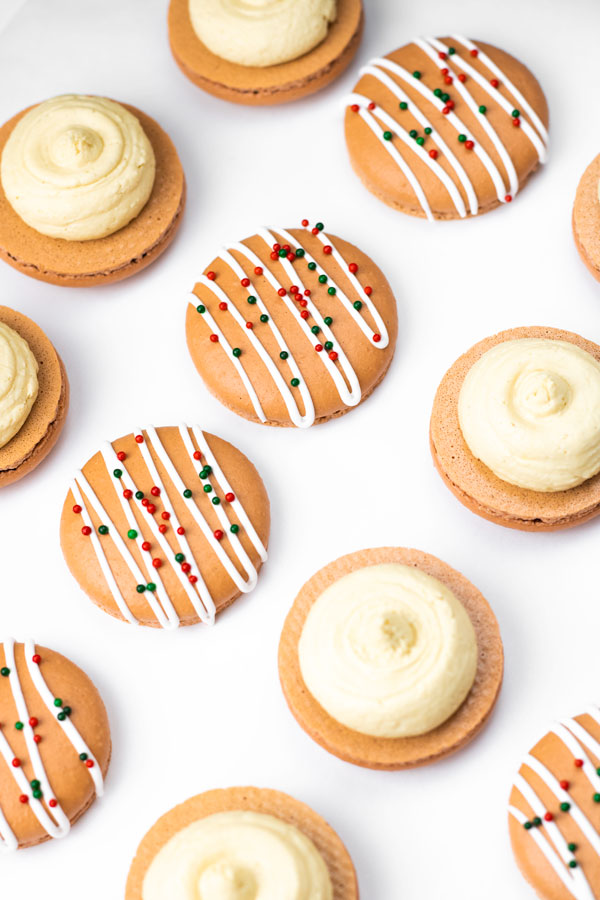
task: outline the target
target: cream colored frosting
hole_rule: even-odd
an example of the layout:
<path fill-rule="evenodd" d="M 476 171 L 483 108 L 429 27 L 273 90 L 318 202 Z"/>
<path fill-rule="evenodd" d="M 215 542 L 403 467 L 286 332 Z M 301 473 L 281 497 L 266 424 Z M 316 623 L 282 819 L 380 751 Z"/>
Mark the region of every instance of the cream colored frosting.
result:
<path fill-rule="evenodd" d="M 4 323 L 0 321 L 0 447 L 5 446 L 18 432 L 25 422 L 38 395 L 38 363 L 28 344 L 19 334 Z"/>
<path fill-rule="evenodd" d="M 216 55 L 231 62 L 247 66 L 265 67 L 293 60 L 307 53 L 323 41 L 327 34 L 329 25 L 335 20 L 337 12 L 337 0 L 189 0 L 189 10 L 192 26 L 199 39 Z"/>
<path fill-rule="evenodd" d="M 354 730 L 368 735 L 393 738 L 414 736 L 429 732 L 449 718 L 463 702 L 474 682 L 477 663 L 477 640 L 466 610 L 450 589 L 436 579 L 415 568 L 396 563 L 385 563 L 358 569 L 337 580 L 319 596 L 309 611 L 299 642 L 299 658 L 302 676 L 310 693 L 335 720 Z"/>
<path fill-rule="evenodd" d="M 238 810 L 213 814 L 180 829 L 155 855 L 147 870 L 142 887 L 142 900 L 255 900 L 332 900 L 333 894 L 328 868 L 313 842 L 297 828 L 273 816 L 255 812 Z"/>
<path fill-rule="evenodd" d="M 12 207 L 27 224 L 44 235 L 69 240 L 90 240 L 104 237 L 127 225 L 144 207 L 151 193 L 155 176 L 155 159 L 153 149 L 138 119 L 121 105 L 111 100 L 95 96 L 63 95 L 44 102 L 33 108 L 18 121 L 7 140 L 2 156 L 0 173 L 3 189 Z"/>
<path fill-rule="evenodd" d="M 504 341 L 491 348 L 469 369 L 459 395 L 458 411 L 461 430 L 470 451 L 501 479 L 513 485 L 541 492 L 559 491 L 576 487 L 600 471 L 600 364 L 590 354 L 569 342 L 534 338 Z"/>

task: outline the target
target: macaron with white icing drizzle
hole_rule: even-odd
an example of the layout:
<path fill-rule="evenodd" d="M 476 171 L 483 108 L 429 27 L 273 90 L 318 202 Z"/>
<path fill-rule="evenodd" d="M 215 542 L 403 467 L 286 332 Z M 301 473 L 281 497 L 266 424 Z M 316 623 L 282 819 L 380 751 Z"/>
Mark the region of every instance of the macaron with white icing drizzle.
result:
<path fill-rule="evenodd" d="M 162 816 L 143 838 L 130 869 L 125 894 L 126 900 L 159 900 L 167 896 L 173 900 L 269 900 L 358 900 L 358 889 L 353 864 L 339 837 L 320 816 L 304 804 L 285 794 L 272 790 L 249 787 L 209 791 L 191 798 Z"/>
<path fill-rule="evenodd" d="M 103 97 L 67 93 L 47 100 L 17 114 L 0 129 L 0 256 L 16 268 L 40 280 L 71 287 L 117 281 L 145 267 L 167 247 L 176 232 L 184 206 L 185 185 L 180 162 L 171 141 L 156 122 L 137 109 Z"/>
<path fill-rule="evenodd" d="M 63 363 L 49 339 L 35 322 L 16 311 L 0 305 L 0 487 L 18 480 L 26 475 L 46 457 L 58 439 L 65 421 L 69 403 L 69 383 Z"/>
<path fill-rule="evenodd" d="M 458 360 L 444 376 L 435 398 L 430 425 L 431 448 L 435 464 L 453 493 L 471 510 L 499 524 L 525 530 L 542 531 L 568 527 L 588 520 L 600 512 L 600 347 L 574 334 L 550 328 L 517 328 L 483 340 Z"/>
<path fill-rule="evenodd" d="M 597 704 L 590 704 L 577 715 L 558 719 L 526 755 L 515 779 L 509 801 L 509 829 L 513 852 L 523 875 L 542 900 L 595 900 L 600 894 L 600 710 Z"/>
<path fill-rule="evenodd" d="M 356 53 L 362 33 L 363 21 L 362 0 L 171 0 L 169 10 L 169 39 L 175 60 L 188 78 L 203 89 L 224 99 L 250 105 L 264 105 L 290 101 L 317 91 L 340 75 Z"/>
<path fill-rule="evenodd" d="M 513 201 L 529 177 L 548 157 L 548 111 L 545 97 L 535 77 L 516 59 L 496 47 L 455 34 L 448 38 L 420 37 L 384 57 L 373 58 L 362 69 L 354 90 L 347 98 L 345 125 L 346 139 L 352 165 L 366 187 L 382 201 L 403 212 L 431 220 L 467 218 Z"/>
<path fill-rule="evenodd" d="M 398 769 L 426 764 L 456 751 L 474 737 L 487 721 L 497 698 L 502 679 L 504 653 L 496 621 L 484 598 L 464 577 L 433 556 L 401 548 L 381 548 L 350 554 L 321 569 L 300 591 L 283 627 L 279 652 L 280 679 L 289 707 L 301 726 L 328 751 L 348 761 L 371 768 Z"/>
<path fill-rule="evenodd" d="M 210 391 L 226 406 L 245 418 L 265 424 L 307 427 L 341 415 L 364 401 L 384 378 L 393 357 L 397 333 L 396 300 L 383 274 L 367 255 L 343 239 L 326 233 L 321 221 L 312 225 L 304 218 L 301 228 L 265 227 L 249 238 L 225 245 L 197 281 L 187 313 L 186 326 L 187 342 L 194 364 Z"/>
<path fill-rule="evenodd" d="M 58 653 L 27 640 L 22 644 L 6 638 L 0 645 L 0 854 L 36 845 L 48 840 L 66 837 L 72 826 L 102 793 L 111 755 L 110 729 L 104 705 L 97 690 L 88 677 L 73 663 Z"/>
<path fill-rule="evenodd" d="M 61 544 L 67 564 L 84 591 L 101 609 L 129 623 L 170 629 L 195 623 L 214 624 L 215 616 L 241 595 L 251 592 L 257 584 L 259 570 L 266 559 L 270 520 L 269 502 L 262 480 L 251 462 L 231 444 L 198 428 L 185 425 L 174 427 L 147 426 L 104 445 L 74 476 L 63 509 L 61 520 Z"/>

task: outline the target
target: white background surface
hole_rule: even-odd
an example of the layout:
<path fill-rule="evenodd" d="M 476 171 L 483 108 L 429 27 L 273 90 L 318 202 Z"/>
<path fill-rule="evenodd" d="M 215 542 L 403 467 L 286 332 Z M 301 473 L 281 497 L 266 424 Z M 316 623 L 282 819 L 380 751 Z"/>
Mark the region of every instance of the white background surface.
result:
<path fill-rule="evenodd" d="M 188 204 L 182 229 L 170 251 L 142 274 L 117 286 L 72 290 L 36 282 L 3 265 L 0 269 L 0 301 L 29 315 L 48 333 L 65 361 L 72 385 L 71 409 L 62 439 L 47 461 L 24 480 L 2 490 L 0 501 L 0 631 L 52 646 L 86 668 L 106 700 L 115 747 L 105 795 L 65 839 L 0 859 L 1 900 L 105 900 L 122 897 L 129 864 L 140 838 L 160 814 L 192 794 L 221 785 L 252 784 L 283 789 L 312 805 L 337 829 L 355 859 L 363 900 L 501 900 L 534 896 L 513 864 L 506 829 L 506 797 L 519 759 L 555 716 L 575 713 L 598 694 L 598 555 L 600 521 L 562 533 L 536 536 L 502 529 L 473 516 L 450 495 L 433 469 L 428 450 L 428 421 L 435 388 L 452 360 L 479 339 L 502 328 L 537 324 L 567 328 L 599 341 L 600 288 L 578 259 L 569 229 L 575 184 L 600 145 L 600 110 L 597 99 L 600 8 L 595 2 L 444 0 L 368 0 L 365 40 L 349 73 L 325 92 L 296 104 L 270 109 L 240 108 L 211 98 L 186 81 L 171 58 L 166 38 L 166 0 L 28 0 L 0 36 L 0 121 L 35 101 L 63 92 L 93 92 L 131 102 L 159 120 L 179 148 L 188 181 Z M 315 570 L 347 551 L 386 544 L 412 546 L 434 553 L 465 573 L 485 594 L 498 616 L 506 649 L 506 681 L 495 715 L 479 739 L 450 760 L 412 773 L 374 773 L 331 758 L 305 735 L 287 710 L 278 684 L 276 654 L 282 621 L 298 589 Z M 258 465 L 271 495 L 273 524 L 270 558 L 255 593 L 239 600 L 211 631 L 199 626 L 171 633 L 128 627 L 102 613 L 81 593 L 62 560 L 58 536 L 59 514 L 70 475 L 107 438 L 115 438 L 143 423 L 173 424 L 193 420 L 238 445 Z M 369 401 L 341 419 L 306 432 L 261 427 L 239 419 L 206 393 L 184 348 L 186 292 L 223 241 L 244 237 L 261 224 L 295 225 L 303 215 L 358 244 L 381 265 L 397 294 L 401 329 L 396 358 L 386 379 Z M 551 162 L 512 204 L 474 221 L 428 224 L 385 208 L 363 188 L 350 169 L 344 145 L 340 101 L 353 85 L 359 65 L 421 34 L 456 32 L 491 41 L 529 64 L 546 90 L 552 117 Z"/>

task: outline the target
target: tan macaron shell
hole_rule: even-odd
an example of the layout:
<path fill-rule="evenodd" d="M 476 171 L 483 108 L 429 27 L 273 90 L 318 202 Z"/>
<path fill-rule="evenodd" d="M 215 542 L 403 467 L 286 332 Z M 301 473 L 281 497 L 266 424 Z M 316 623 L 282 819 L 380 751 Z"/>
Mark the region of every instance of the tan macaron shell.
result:
<path fill-rule="evenodd" d="M 212 53 L 194 33 L 189 14 L 188 0 L 171 0 L 168 15 L 169 39 L 173 55 L 182 72 L 196 85 L 219 98 L 247 105 L 270 105 L 295 100 L 319 90 L 337 78 L 349 65 L 359 46 L 363 28 L 362 0 L 338 0 L 338 11 L 336 20 L 330 27 L 325 40 L 311 51 L 294 60 L 269 67 L 252 67 L 235 64 Z"/>
<path fill-rule="evenodd" d="M 571 811 L 564 812 L 559 808 L 562 801 L 525 762 L 519 771 L 553 817 L 552 825 L 558 828 L 566 842 L 577 844 L 573 856 L 577 864 L 577 869 L 569 869 L 565 862 L 564 870 L 567 875 L 578 875 L 578 869 L 584 874 L 592 889 L 593 896 L 600 896 L 600 857 L 580 828 Z M 558 781 L 569 781 L 568 796 L 577 804 L 596 832 L 600 835 L 600 805 L 593 800 L 595 788 L 583 770 L 574 766 L 574 755 L 556 734 L 549 732 L 531 749 L 530 754 L 542 763 Z M 534 828 L 529 831 L 509 813 L 509 832 L 514 855 L 523 875 L 538 895 L 545 900 L 571 900 L 578 895 L 568 890 L 550 864 L 533 837 Z M 515 785 L 511 791 L 509 805 L 517 809 L 530 821 L 537 814 Z M 588 714 L 573 717 L 596 741 L 600 741 L 600 725 Z M 544 819 L 535 835 L 547 842 L 552 853 L 557 849 Z M 580 759 L 587 756 L 595 768 L 600 765 L 600 759 L 586 749 L 582 748 Z M 557 865 L 563 865 L 556 855 Z"/>
<path fill-rule="evenodd" d="M 72 823 L 76 822 L 92 803 L 96 796 L 94 783 L 86 766 L 63 731 L 58 721 L 54 720 L 33 683 L 24 656 L 24 644 L 15 644 L 15 662 L 29 713 L 39 720 L 34 733 L 40 737 L 39 751 L 55 797 Z M 54 651 L 36 645 L 36 651 L 41 657 L 40 670 L 51 693 L 73 709 L 70 719 L 100 765 L 102 773 L 106 775 L 111 755 L 111 736 L 106 711 L 99 693 L 85 673 L 69 660 Z M 29 847 L 50 839 L 32 811 L 30 803 L 20 803 L 21 790 L 4 760 L 0 755 L 0 807 L 21 847 Z M 15 729 L 14 724 L 19 718 L 8 678 L 0 677 L 0 726 L 28 781 L 39 777 L 39 773 L 33 769 L 23 732 Z M 4 649 L 0 643 L 0 668 L 6 665 Z M 43 797 L 45 806 L 52 797 Z"/>
<path fill-rule="evenodd" d="M 0 449 L 0 487 L 18 480 L 38 465 L 52 449 L 62 431 L 69 404 L 69 382 L 62 362 L 48 338 L 34 322 L 22 314 L 0 305 L 0 321 L 12 328 L 27 342 L 38 363 L 38 395 L 27 419 L 17 434 Z"/>
<path fill-rule="evenodd" d="M 154 120 L 133 106 L 121 104 L 138 118 L 153 148 L 156 161 L 155 181 L 150 198 L 138 216 L 122 229 L 101 239 L 86 241 L 69 241 L 43 235 L 27 225 L 13 209 L 7 199 L 0 183 L 0 257 L 20 271 L 37 279 L 58 285 L 73 287 L 112 283 L 123 279 L 146 267 L 168 247 L 180 224 L 185 201 L 185 184 L 183 171 L 175 148 L 170 138 Z M 0 155 L 15 124 L 27 113 L 27 108 L 15 116 L 0 128 Z"/>
<path fill-rule="evenodd" d="M 575 242 L 581 258 L 595 279 L 600 280 L 600 199 L 599 195 L 600 173 L 600 154 L 589 165 L 582 176 L 577 189 L 573 210 L 572 225 Z"/>
<path fill-rule="evenodd" d="M 423 151 L 438 150 L 436 162 L 448 175 L 458 190 L 470 215 L 467 194 L 454 168 L 436 141 L 437 131 L 463 167 L 474 188 L 481 214 L 500 205 L 498 194 L 488 170 L 476 153 L 458 142 L 458 130 L 433 102 L 423 97 L 411 83 L 386 70 L 382 70 L 408 95 L 409 101 L 425 114 L 435 131 L 430 137 L 424 135 L 424 126 L 409 110 L 400 111 L 398 98 L 372 74 L 362 74 L 354 89 L 355 93 L 363 95 L 391 116 L 402 130 L 416 129 L 425 139 Z M 397 163 L 366 123 L 348 107 L 345 119 L 346 140 L 353 168 L 369 190 L 383 202 L 405 213 L 421 217 L 425 215 L 414 189 Z M 440 38 L 443 44 L 456 46 L 456 54 L 445 61 L 434 61 L 416 44 L 410 43 L 384 57 L 410 71 L 422 73 L 418 83 L 433 92 L 437 88 L 449 94 L 455 105 L 454 112 L 495 164 L 504 182 L 506 196 L 511 193 L 507 170 L 497 149 L 481 123 L 482 115 L 472 111 L 454 84 L 446 85 L 437 64 L 449 66 L 455 81 L 462 70 L 452 62 L 461 57 L 487 80 L 496 76 L 478 59 L 471 56 L 468 49 L 450 38 Z M 511 116 L 470 76 L 464 84 L 477 106 L 486 106 L 486 120 L 495 130 L 513 162 L 520 188 L 539 164 L 538 153 L 522 127 L 513 127 Z M 422 187 L 436 220 L 461 218 L 447 189 L 428 165 L 420 159 L 411 140 L 408 145 L 395 136 L 392 144 L 411 169 Z M 488 55 L 522 93 L 544 124 L 548 126 L 548 108 L 542 89 L 533 75 L 525 66 L 507 53 L 486 43 L 475 41 L 477 47 Z M 521 105 L 501 82 L 497 90 L 517 109 Z M 377 120 L 382 133 L 388 129 L 383 121 Z M 526 112 L 520 108 L 521 119 L 530 121 Z M 372 114 L 377 118 L 377 108 Z"/>
<path fill-rule="evenodd" d="M 321 569 L 301 589 L 286 619 L 279 644 L 279 673 L 283 691 L 290 709 L 300 725 L 314 740 L 329 752 L 348 762 L 373 769 L 395 770 L 427 765 L 453 753 L 473 739 L 485 725 L 497 700 L 503 677 L 503 649 L 497 621 L 484 597 L 465 577 L 434 556 L 412 549 L 387 547 L 360 551 L 344 556 Z M 438 579 L 452 591 L 464 606 L 474 627 L 479 650 L 478 666 L 473 687 L 460 708 L 444 723 L 429 733 L 415 737 L 394 739 L 374 737 L 351 730 L 332 718 L 309 692 L 302 678 L 299 660 L 298 644 L 309 610 L 325 589 L 348 573 L 367 566 L 393 562 L 414 567 Z"/>
<path fill-rule="evenodd" d="M 533 531 L 550 531 L 573 526 L 589 520 L 600 513 L 600 473 L 572 489 L 547 493 L 534 491 L 518 487 L 501 480 L 484 464 L 473 456 L 462 435 L 458 415 L 458 399 L 463 382 L 471 366 L 486 352 L 499 343 L 509 340 L 533 338 L 567 341 L 586 351 L 600 362 L 600 347 L 571 332 L 545 327 L 522 327 L 501 332 L 478 343 L 457 360 L 442 379 L 434 400 L 430 426 L 430 444 L 434 463 L 446 484 L 459 500 L 473 512 L 495 523 L 522 530 Z"/>
<path fill-rule="evenodd" d="M 220 812 L 246 810 L 273 816 L 297 828 L 312 841 L 322 856 L 330 873 L 333 889 L 333 900 L 358 900 L 358 888 L 355 871 L 348 852 L 334 830 L 308 806 L 285 794 L 277 791 L 252 787 L 235 787 L 209 791 L 196 796 L 177 806 L 161 817 L 143 838 L 130 869 L 126 887 L 125 900 L 143 900 L 143 884 L 146 873 L 153 859 L 162 848 L 177 832 L 199 820 Z"/>
<path fill-rule="evenodd" d="M 323 244 L 307 229 L 289 229 L 289 233 L 310 253 L 329 276 L 328 284 L 319 284 L 317 271 L 309 271 L 304 259 L 293 264 L 321 315 L 333 318 L 334 349 L 342 348 L 357 376 L 362 390 L 362 400 L 366 399 L 383 378 L 392 360 L 397 336 L 397 318 L 396 301 L 387 280 L 372 260 L 353 245 L 333 235 L 330 239 L 345 261 L 358 263 L 357 278 L 362 286 L 372 286 L 371 300 L 388 328 L 389 344 L 380 350 L 362 331 L 337 296 L 328 296 L 327 289 L 334 281 L 354 303 L 360 297 L 336 259 L 323 253 Z M 280 391 L 243 327 L 236 323 L 230 312 L 219 310 L 220 298 L 206 285 L 197 283 L 194 289 L 196 300 L 188 306 L 186 321 L 187 342 L 193 362 L 209 390 L 227 407 L 247 419 L 260 422 L 248 393 L 229 355 L 221 343 L 210 342 L 212 329 L 204 317 L 195 310 L 198 302 L 205 305 L 232 346 L 242 349 L 240 361 L 257 393 L 268 424 L 288 426 L 293 424 Z M 234 249 L 231 254 L 241 265 L 251 282 L 250 287 L 243 287 L 235 273 L 220 257 L 215 258 L 205 269 L 216 274 L 214 284 L 222 289 L 243 318 L 253 322 L 253 334 L 263 345 L 289 387 L 292 374 L 289 363 L 279 358 L 280 348 L 268 323 L 261 323 L 259 305 L 248 305 L 247 298 L 254 288 L 264 301 L 270 317 L 282 333 L 292 357 L 296 360 L 315 407 L 315 424 L 349 411 L 321 359 L 327 352 L 318 353 L 301 327 L 299 319 L 300 305 L 292 314 L 263 275 L 257 276 L 250 261 Z M 256 235 L 242 241 L 260 258 L 262 267 L 269 270 L 287 290 L 291 286 L 289 276 L 279 261 L 270 259 L 271 248 L 260 236 Z M 364 302 L 360 314 L 371 329 L 378 328 Z M 304 409 L 299 388 L 290 387 L 301 413 Z M 272 229 L 278 243 L 285 244 L 284 238 Z M 315 321 L 311 315 L 306 321 L 310 327 Z M 323 331 L 317 337 L 324 342 Z"/>
<path fill-rule="evenodd" d="M 152 517 L 158 525 L 163 524 L 164 496 L 153 497 L 150 492 L 154 484 L 132 433 L 112 442 L 115 452 L 125 451 L 127 457 L 122 465 L 148 500 L 156 506 L 156 513 L 151 517 L 134 499 L 129 501 L 140 537 L 152 544 L 149 552 L 141 552 L 136 541 L 127 538 L 129 526 L 116 491 L 122 492 L 124 486 L 107 467 L 99 451 L 83 467 L 82 471 L 127 547 L 149 580 L 158 581 L 151 564 L 152 558 L 160 558 L 163 564 L 158 572 L 182 625 L 196 624 L 200 619 L 180 581 L 178 564 L 173 557 L 182 549 L 172 520 L 168 520 L 165 535 L 171 550 L 168 559 L 148 523 Z M 202 532 L 143 431 L 144 435 L 178 522 L 185 530 L 185 536 L 218 612 L 222 611 L 240 596 L 240 591 L 223 566 L 209 541 Z M 63 507 L 60 530 L 62 550 L 69 568 L 83 590 L 100 608 L 119 619 L 123 619 L 103 573 L 90 538 L 82 535 L 83 515 L 74 513 L 75 497 L 70 489 Z M 264 484 L 252 463 L 230 443 L 205 432 L 204 438 L 265 547 L 268 541 L 270 522 L 270 507 Z M 157 427 L 158 436 L 181 478 L 193 492 L 193 500 L 213 531 L 224 528 L 210 499 L 218 495 L 231 523 L 240 523 L 233 505 L 226 503 L 223 490 L 214 472 L 209 479 L 216 491 L 206 494 L 198 474 L 204 465 L 204 457 L 198 462 L 189 457 L 177 427 Z M 128 608 L 140 624 L 157 627 L 159 623 L 149 605 L 146 592 L 141 594 L 136 591 L 136 580 L 111 537 L 110 528 L 108 535 L 99 537 L 110 568 Z M 238 537 L 257 571 L 262 563 L 257 551 L 241 522 Z M 232 546 L 230 533 L 225 533 L 220 545 L 241 576 L 248 578 Z M 95 530 L 103 523 L 88 505 Z M 191 574 L 198 574 L 194 561 L 187 559 L 192 565 Z"/>

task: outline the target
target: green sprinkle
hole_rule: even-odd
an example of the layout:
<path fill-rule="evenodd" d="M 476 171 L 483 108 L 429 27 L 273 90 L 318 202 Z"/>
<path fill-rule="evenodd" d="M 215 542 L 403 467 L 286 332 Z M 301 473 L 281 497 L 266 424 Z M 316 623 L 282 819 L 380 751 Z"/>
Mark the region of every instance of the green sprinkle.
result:
<path fill-rule="evenodd" d="M 418 133 L 416 129 L 411 129 L 409 132 L 409 136 L 414 139 L 417 137 Z"/>
<path fill-rule="evenodd" d="M 141 594 L 141 593 L 145 592 L 146 588 L 146 586 L 142 584 L 138 584 L 136 587 L 136 591 Z"/>
<path fill-rule="evenodd" d="M 442 93 L 441 97 L 442 101 L 447 102 L 449 99 L 450 101 L 450 95 L 447 93 Z"/>
<path fill-rule="evenodd" d="M 325 349 L 328 351 L 332 350 L 334 345 L 332 341 L 326 341 L 324 345 Z"/>
<path fill-rule="evenodd" d="M 179 553 L 175 554 L 175 561 L 179 563 L 181 563 L 185 561 L 185 557 L 183 553 Z"/>
<path fill-rule="evenodd" d="M 480 105 L 478 108 L 478 110 L 480 114 L 485 114 L 487 111 L 487 107 L 484 105 Z"/>
<path fill-rule="evenodd" d="M 331 316 L 328 316 L 324 318 L 324 321 L 327 326 L 331 326 L 333 320 Z"/>
<path fill-rule="evenodd" d="M 88 759 L 88 754 L 86 753 L 82 753 L 80 754 L 79 755 L 79 759 L 84 762 Z"/>
<path fill-rule="evenodd" d="M 57 707 L 62 707 L 63 703 L 62 704 L 62 699 L 58 698 L 55 698 L 54 701 L 54 706 Z"/>
<path fill-rule="evenodd" d="M 37 789 L 33 791 L 33 797 L 36 799 L 40 799 L 42 796 L 42 791 L 39 789 Z"/>
<path fill-rule="evenodd" d="M 64 721 L 67 717 L 65 713 L 64 712 L 60 712 L 59 714 L 58 712 L 57 719 L 60 721 Z"/>
<path fill-rule="evenodd" d="M 144 493 L 141 491 L 136 491 L 135 496 L 136 499 L 138 500 L 142 500 L 144 497 Z"/>
<path fill-rule="evenodd" d="M 600 803 L 600 793 L 596 793 L 593 795 L 593 799 L 595 803 Z"/>
<path fill-rule="evenodd" d="M 67 706 L 64 706 L 62 711 L 64 714 L 67 717 L 71 715 L 72 711 L 71 707 Z"/>
<path fill-rule="evenodd" d="M 290 384 L 292 385 L 291 386 L 295 387 L 299 386 L 300 382 L 301 381 L 297 378 L 292 378 Z"/>
<path fill-rule="evenodd" d="M 10 669 L 7 667 L 2 667 L 0 670 L 0 674 L 4 677 L 8 677 L 10 674 Z"/>
<path fill-rule="evenodd" d="M 204 492 L 207 493 L 211 493 L 213 489 L 211 485 L 209 484 L 205 484 L 203 487 Z"/>
<path fill-rule="evenodd" d="M 524 830 L 529 830 L 533 827 L 531 822 L 530 821 L 526 821 L 523 826 L 526 829 Z"/>
<path fill-rule="evenodd" d="M 197 312 L 201 314 L 204 314 L 206 310 L 206 307 L 203 305 L 201 304 L 196 307 Z"/>
<path fill-rule="evenodd" d="M 35 779 L 30 782 L 30 786 L 35 790 L 40 788 L 41 784 L 39 780 Z"/>
<path fill-rule="evenodd" d="M 108 534 L 109 531 L 108 526 L 104 525 L 99 525 L 98 530 L 99 534 L 104 535 Z"/>
<path fill-rule="evenodd" d="M 280 357 L 280 359 L 284 360 L 288 359 L 289 355 L 290 354 L 286 351 L 281 351 L 279 355 Z"/>
<path fill-rule="evenodd" d="M 212 498 L 212 501 L 213 505 L 219 505 L 221 502 L 220 498 L 216 496 Z"/>
<path fill-rule="evenodd" d="M 423 146 L 425 139 L 422 137 L 417 137 L 416 142 L 418 145 Z"/>
<path fill-rule="evenodd" d="M 571 869 L 572 867 L 572 869 L 576 868 L 578 864 L 577 864 L 576 860 L 570 860 L 568 864 Z"/>
<path fill-rule="evenodd" d="M 234 524 L 230 526 L 230 532 L 234 534 L 237 534 L 239 531 L 239 526 L 236 524 Z"/>
<path fill-rule="evenodd" d="M 311 332 L 316 335 L 320 332 L 320 327 L 316 325 L 315 325 L 311 327 Z"/>
<path fill-rule="evenodd" d="M 328 289 L 328 294 L 332 296 L 336 294 L 336 289 L 334 286 L 330 286 Z"/>
<path fill-rule="evenodd" d="M 534 817 L 532 821 L 532 824 L 536 827 L 541 827 L 542 823 L 542 821 L 540 817 Z"/>
<path fill-rule="evenodd" d="M 188 499 L 192 497 L 192 491 L 189 489 L 185 489 L 183 492 L 183 496 Z"/>
<path fill-rule="evenodd" d="M 117 468 L 113 470 L 113 475 L 116 479 L 120 479 L 122 477 L 123 473 L 122 469 Z"/>
<path fill-rule="evenodd" d="M 212 475 L 212 467 L 205 465 L 200 472 L 199 475 L 201 479 L 205 479 L 210 476 L 211 473 Z"/>
<path fill-rule="evenodd" d="M 157 591 L 156 590 L 156 584 L 151 582 L 146 585 L 146 589 L 151 592 Z"/>
<path fill-rule="evenodd" d="M 399 104 L 399 108 L 402 110 L 406 110 L 408 107 L 408 103 L 404 101 L 401 101 Z"/>
<path fill-rule="evenodd" d="M 432 133 L 432 129 L 431 127 L 427 127 L 423 130 L 426 135 L 430 135 Z"/>
<path fill-rule="evenodd" d="M 327 282 L 328 279 L 326 275 L 324 274 L 323 274 L 318 277 L 319 283 L 323 284 Z"/>
<path fill-rule="evenodd" d="M 312 271 L 316 270 L 317 266 L 315 262 L 309 262 L 308 265 L 308 269 Z"/>
<path fill-rule="evenodd" d="M 520 115 L 520 111 L 517 109 L 513 109 L 511 115 L 513 116 L 511 117 L 518 118 Z"/>
<path fill-rule="evenodd" d="M 256 304 L 257 300 L 257 298 L 253 295 L 249 295 L 247 298 L 247 302 L 252 305 Z"/>
<path fill-rule="evenodd" d="M 301 258 L 305 256 L 305 250 L 301 248 L 297 248 L 295 252 L 295 256 L 299 258 Z"/>
<path fill-rule="evenodd" d="M 287 251 L 282 248 L 278 252 L 278 256 L 281 258 L 283 258 L 287 256 Z"/>
<path fill-rule="evenodd" d="M 567 812 L 571 809 L 570 803 L 566 802 L 561 802 L 560 807 L 561 811 L 566 812 Z"/>
<path fill-rule="evenodd" d="M 415 79 L 420 79 L 421 77 L 421 72 L 417 70 L 414 70 L 412 74 Z"/>
<path fill-rule="evenodd" d="M 17 721 L 15 724 L 15 729 L 19 731 L 22 730 L 23 730 L 24 725 L 23 724 L 21 721 Z"/>
<path fill-rule="evenodd" d="M 568 849 L 569 851 L 574 853 L 576 851 L 577 847 L 578 846 L 574 843 L 569 843 L 568 845 Z"/>
<path fill-rule="evenodd" d="M 458 137 L 458 141 L 462 143 L 466 142 L 467 138 L 468 137 L 464 134 L 459 134 Z"/>
<path fill-rule="evenodd" d="M 391 141 L 393 136 L 391 131 L 384 131 L 383 134 L 383 139 L 387 141 Z"/>
<path fill-rule="evenodd" d="M 237 358 L 241 356 L 241 349 L 236 347 L 237 348 L 233 348 L 232 352 L 233 356 Z"/>
<path fill-rule="evenodd" d="M 129 529 L 127 533 L 128 538 L 133 539 L 137 538 L 138 534 L 138 532 L 134 529 Z"/>
<path fill-rule="evenodd" d="M 265 323 L 269 321 L 269 316 L 266 314 L 262 314 L 260 317 L 260 321 L 263 323 Z"/>
<path fill-rule="evenodd" d="M 442 96 L 442 91 L 440 88 L 436 88 L 433 92 L 434 96 L 441 98 Z"/>
<path fill-rule="evenodd" d="M 322 231 L 324 228 L 324 224 L 320 222 L 317 222 L 315 226 L 319 231 Z"/>
<path fill-rule="evenodd" d="M 453 55 L 456 53 L 456 49 L 453 47 L 449 47 L 448 49 L 448 53 L 449 55 Z"/>
<path fill-rule="evenodd" d="M 362 308 L 363 303 L 359 300 L 358 300 L 354 302 L 353 306 L 355 310 L 360 311 Z"/>

